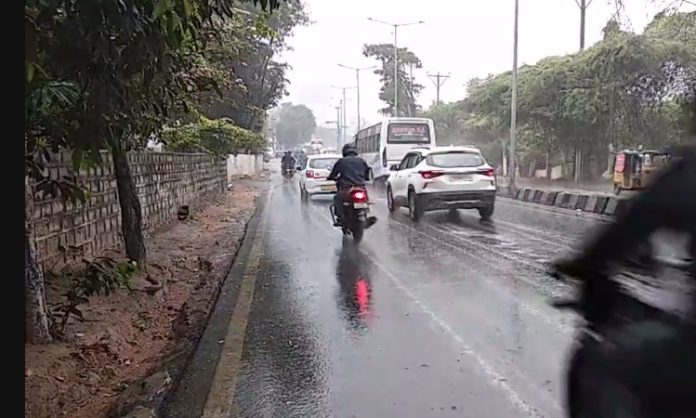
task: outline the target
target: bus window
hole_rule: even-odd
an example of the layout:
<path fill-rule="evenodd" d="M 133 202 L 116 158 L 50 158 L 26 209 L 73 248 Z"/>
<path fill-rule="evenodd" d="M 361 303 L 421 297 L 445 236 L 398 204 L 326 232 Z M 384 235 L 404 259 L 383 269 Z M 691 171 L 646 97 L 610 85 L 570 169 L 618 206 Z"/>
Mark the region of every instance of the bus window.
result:
<path fill-rule="evenodd" d="M 387 143 L 394 144 L 430 144 L 430 136 L 429 127 L 427 124 L 419 123 L 392 123 L 388 125 L 388 130 Z"/>

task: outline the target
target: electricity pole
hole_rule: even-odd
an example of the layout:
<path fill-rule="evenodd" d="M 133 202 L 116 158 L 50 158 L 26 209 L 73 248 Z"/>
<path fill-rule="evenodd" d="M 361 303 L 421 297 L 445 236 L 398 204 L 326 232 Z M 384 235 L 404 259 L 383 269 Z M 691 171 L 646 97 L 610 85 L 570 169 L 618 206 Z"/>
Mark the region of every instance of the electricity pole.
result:
<path fill-rule="evenodd" d="M 337 114 L 336 112 L 336 117 L 337 139 L 337 147 L 340 148 L 342 147 L 341 140 L 341 110 L 342 106 L 340 102 L 339 105 L 335 107 Z"/>
<path fill-rule="evenodd" d="M 510 132 L 510 143 L 509 152 L 510 150 L 509 163 L 510 167 L 509 172 L 510 191 L 515 190 L 516 168 L 516 160 L 515 156 L 516 148 L 516 124 L 517 102 L 517 72 L 518 50 L 518 27 L 519 5 L 519 0 L 515 0 L 514 19 L 513 52 L 512 86 L 511 89 L 511 109 Z"/>
<path fill-rule="evenodd" d="M 356 91 L 357 107 L 357 128 L 356 132 L 360 130 L 361 126 L 360 105 L 360 71 L 373 69 L 377 66 L 375 66 L 360 68 L 347 66 L 339 63 L 338 66 L 347 69 L 356 71 L 356 87 L 357 93 Z"/>
<path fill-rule="evenodd" d="M 585 36 L 586 14 L 587 7 L 592 3 L 592 0 L 574 0 L 580 9 L 580 46 L 579 50 L 583 51 L 585 47 Z M 582 169 L 582 151 L 580 147 L 576 147 L 575 151 L 574 174 L 574 180 L 577 184 L 580 182 Z"/>
<path fill-rule="evenodd" d="M 393 116 L 398 117 L 398 60 L 397 32 L 399 26 L 404 26 L 418 24 L 424 24 L 424 21 L 411 22 L 405 23 L 392 23 L 383 21 L 368 17 L 368 20 L 378 23 L 385 24 L 393 27 L 394 35 L 394 109 Z"/>
<path fill-rule="evenodd" d="M 332 85 L 331 87 L 342 90 L 342 119 L 339 119 L 339 123 L 343 124 L 343 142 L 340 146 L 344 145 L 346 142 L 346 132 L 347 126 L 346 113 L 347 115 L 346 108 L 346 90 L 354 87 L 345 87 Z"/>
<path fill-rule="evenodd" d="M 440 89 L 441 87 L 446 81 L 450 76 L 448 72 L 448 74 L 442 74 L 439 72 L 436 74 L 428 74 L 428 77 L 430 77 L 434 84 L 436 88 L 436 105 L 440 105 Z"/>

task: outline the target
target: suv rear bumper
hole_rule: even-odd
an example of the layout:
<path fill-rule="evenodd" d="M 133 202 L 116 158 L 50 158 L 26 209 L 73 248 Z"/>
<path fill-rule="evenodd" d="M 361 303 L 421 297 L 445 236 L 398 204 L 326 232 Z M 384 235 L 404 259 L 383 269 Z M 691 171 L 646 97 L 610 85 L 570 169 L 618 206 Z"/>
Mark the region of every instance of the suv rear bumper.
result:
<path fill-rule="evenodd" d="M 418 194 L 417 197 L 421 206 L 425 211 L 451 209 L 471 209 L 495 205 L 496 190 L 489 190 L 487 191 L 467 191 L 445 192 L 431 192 Z"/>

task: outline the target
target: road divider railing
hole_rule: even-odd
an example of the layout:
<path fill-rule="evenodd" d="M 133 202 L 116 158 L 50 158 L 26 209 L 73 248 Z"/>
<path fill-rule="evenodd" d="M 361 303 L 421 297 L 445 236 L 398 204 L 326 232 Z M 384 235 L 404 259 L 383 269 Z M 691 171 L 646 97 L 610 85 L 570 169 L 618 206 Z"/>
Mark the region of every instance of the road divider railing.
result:
<path fill-rule="evenodd" d="M 525 202 L 555 207 L 569 210 L 608 216 L 614 216 L 620 213 L 626 209 L 630 201 L 628 198 L 594 193 L 583 193 L 545 190 L 528 187 L 523 187 L 513 190 L 507 185 L 502 186 L 498 185 L 498 195 L 504 197 Z"/>

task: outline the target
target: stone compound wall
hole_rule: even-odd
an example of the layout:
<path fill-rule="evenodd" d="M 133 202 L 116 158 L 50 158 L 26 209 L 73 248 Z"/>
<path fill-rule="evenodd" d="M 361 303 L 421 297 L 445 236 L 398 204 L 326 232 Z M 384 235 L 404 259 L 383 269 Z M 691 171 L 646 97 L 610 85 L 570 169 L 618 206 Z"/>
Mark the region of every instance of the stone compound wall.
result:
<path fill-rule="evenodd" d="M 116 184 L 111 157 L 106 153 L 102 155 L 105 160 L 104 166 L 80 174 L 80 180 L 89 192 L 87 203 L 75 206 L 70 203 L 63 204 L 60 200 L 34 200 L 34 220 L 37 249 L 45 268 L 50 268 L 69 260 L 84 257 L 89 258 L 99 255 L 102 250 L 121 245 L 120 212 Z M 165 153 L 159 152 L 135 152 L 128 155 L 132 173 L 140 199 L 145 230 L 149 231 L 172 220 L 182 205 L 199 206 L 223 196 L 226 189 L 226 163 L 224 159 L 205 154 Z M 49 168 L 51 177 L 58 178 L 68 173 L 71 162 L 68 154 L 56 155 Z"/>

